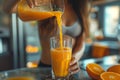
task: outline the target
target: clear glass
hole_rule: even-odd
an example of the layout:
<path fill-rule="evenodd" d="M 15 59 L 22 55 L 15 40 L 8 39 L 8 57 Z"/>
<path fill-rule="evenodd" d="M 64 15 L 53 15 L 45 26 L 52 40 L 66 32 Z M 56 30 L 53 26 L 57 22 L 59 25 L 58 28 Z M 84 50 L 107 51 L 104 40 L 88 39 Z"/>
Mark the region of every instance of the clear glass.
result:
<path fill-rule="evenodd" d="M 64 9 L 64 0 L 35 0 L 37 1 L 37 5 L 35 7 L 31 8 L 29 6 L 26 1 L 27 0 L 21 0 L 18 5 L 18 15 L 22 21 L 26 21 L 39 20 L 43 20 L 54 16 L 58 17 L 60 15 L 61 16 Z"/>
<path fill-rule="evenodd" d="M 62 46 L 61 48 L 60 37 L 59 36 L 55 36 L 51 38 L 50 39 L 51 52 L 51 56 L 52 68 L 55 78 L 56 79 L 61 80 L 65 80 L 69 78 L 69 73 L 68 69 L 72 54 L 72 38 L 65 36 L 63 36 L 62 41 Z"/>

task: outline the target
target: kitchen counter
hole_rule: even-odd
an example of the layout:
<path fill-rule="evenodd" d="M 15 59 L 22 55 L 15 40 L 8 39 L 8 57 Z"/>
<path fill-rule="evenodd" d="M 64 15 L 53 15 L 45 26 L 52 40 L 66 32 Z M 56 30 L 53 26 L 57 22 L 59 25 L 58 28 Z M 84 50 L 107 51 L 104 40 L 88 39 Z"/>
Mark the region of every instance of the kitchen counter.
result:
<path fill-rule="evenodd" d="M 0 80 L 6 80 L 6 78 L 10 77 L 21 76 L 25 76 L 34 77 L 35 79 L 36 80 L 55 80 L 53 79 L 52 79 L 52 75 L 53 77 L 51 70 L 51 68 L 22 68 L 18 69 L 12 70 L 1 72 L 0 73 Z M 113 56 L 108 56 L 101 58 L 96 58 L 88 59 L 80 61 L 80 66 L 81 70 L 77 73 L 69 77 L 71 78 L 68 80 L 92 80 L 88 75 L 85 68 L 87 67 L 85 66 L 89 63 L 96 63 L 101 65 L 104 69 L 105 70 L 112 65 L 119 64 L 120 62 L 120 55 L 111 55 Z"/>
<path fill-rule="evenodd" d="M 0 73 L 0 80 L 7 80 L 5 79 L 9 77 L 22 76 L 29 76 L 35 78 L 35 80 L 55 80 L 53 79 L 52 79 L 51 68 L 22 68 L 20 69 L 5 71 Z M 70 75 L 70 79 L 68 80 L 91 80 L 86 72 L 87 71 L 82 70 L 81 69 L 79 73 L 78 71 L 78 73 L 71 76 Z"/>
<path fill-rule="evenodd" d="M 6 80 L 6 78 L 13 77 L 17 77 L 15 76 L 20 77 L 18 76 L 27 77 L 31 77 L 35 79 L 33 80 L 54 80 L 52 77 L 52 75 L 51 68 L 23 68 L 19 69 L 11 70 L 8 71 L 0 72 L 0 80 Z M 88 75 L 85 69 L 85 66 L 83 69 L 82 65 L 80 68 L 82 69 L 77 73 L 71 76 L 70 76 L 69 80 L 92 80 Z M 102 67 L 107 67 L 109 66 L 102 65 Z"/>
<path fill-rule="evenodd" d="M 109 55 L 111 56 L 106 56 L 102 58 L 95 58 L 85 59 L 80 61 L 80 67 L 82 70 L 86 70 L 85 69 L 87 65 L 87 64 L 92 63 L 96 63 L 100 65 L 105 69 L 103 70 L 107 70 L 110 66 L 118 64 L 120 64 L 120 55 Z"/>

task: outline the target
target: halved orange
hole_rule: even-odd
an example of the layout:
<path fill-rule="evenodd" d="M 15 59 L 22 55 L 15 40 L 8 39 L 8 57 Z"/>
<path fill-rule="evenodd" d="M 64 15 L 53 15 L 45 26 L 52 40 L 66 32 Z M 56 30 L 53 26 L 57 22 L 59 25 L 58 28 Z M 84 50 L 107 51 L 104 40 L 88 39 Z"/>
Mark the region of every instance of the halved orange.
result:
<path fill-rule="evenodd" d="M 120 64 L 116 65 L 114 65 L 108 68 L 107 71 L 108 72 L 112 72 L 119 73 L 120 75 Z"/>
<path fill-rule="evenodd" d="M 101 79 L 104 80 L 120 80 L 120 74 L 113 72 L 103 72 L 100 76 Z"/>
<path fill-rule="evenodd" d="M 103 68 L 98 64 L 94 63 L 89 63 L 88 65 L 87 63 L 86 70 L 89 76 L 93 79 L 101 80 L 100 79 L 100 74 L 104 72 L 105 72 Z"/>

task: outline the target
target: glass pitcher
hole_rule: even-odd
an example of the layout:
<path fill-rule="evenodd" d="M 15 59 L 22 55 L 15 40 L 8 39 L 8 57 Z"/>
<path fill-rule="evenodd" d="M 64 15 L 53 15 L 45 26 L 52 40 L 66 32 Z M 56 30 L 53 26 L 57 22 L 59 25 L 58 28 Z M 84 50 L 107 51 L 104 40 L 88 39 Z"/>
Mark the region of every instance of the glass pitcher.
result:
<path fill-rule="evenodd" d="M 59 19 L 62 15 L 64 8 L 64 0 L 36 0 L 38 1 L 38 5 L 33 8 L 30 8 L 26 1 L 27 0 L 21 0 L 18 5 L 18 15 L 22 21 L 28 21 L 39 20 L 43 20 L 51 17 L 56 16 L 59 22 Z"/>

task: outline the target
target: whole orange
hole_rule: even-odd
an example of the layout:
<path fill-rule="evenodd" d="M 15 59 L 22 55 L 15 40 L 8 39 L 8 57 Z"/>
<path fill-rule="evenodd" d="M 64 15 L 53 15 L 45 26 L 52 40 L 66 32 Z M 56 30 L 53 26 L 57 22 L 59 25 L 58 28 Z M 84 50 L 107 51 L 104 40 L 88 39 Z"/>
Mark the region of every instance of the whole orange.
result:
<path fill-rule="evenodd" d="M 112 72 L 119 73 L 120 75 L 120 64 L 116 64 L 118 65 L 114 65 L 108 68 L 107 71 L 108 72 Z"/>

